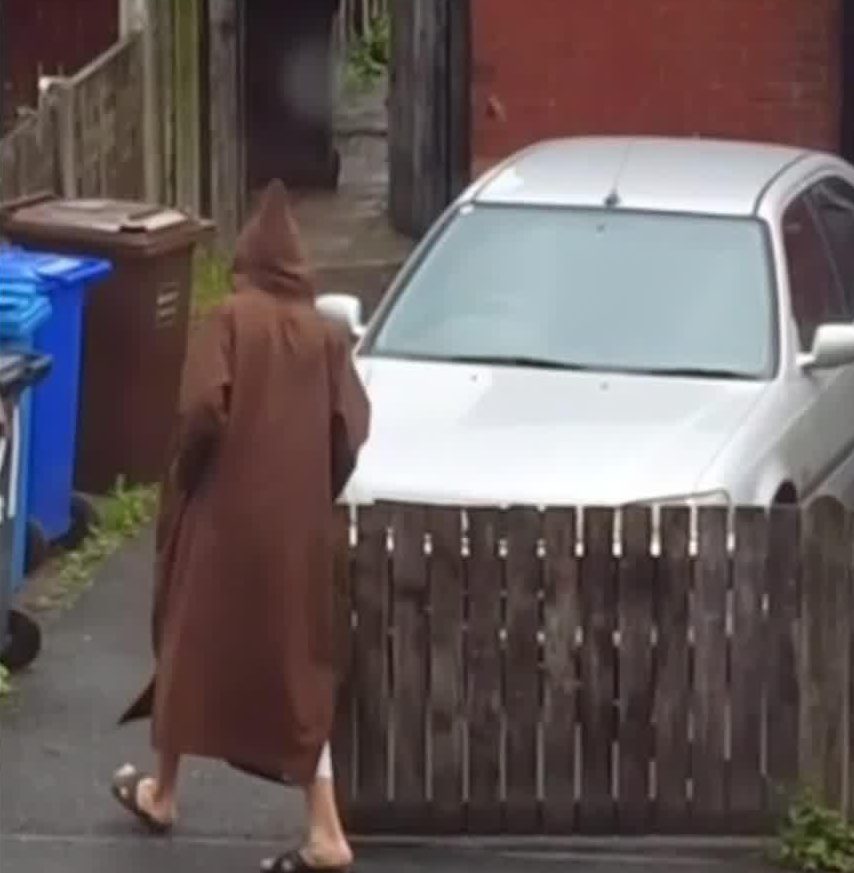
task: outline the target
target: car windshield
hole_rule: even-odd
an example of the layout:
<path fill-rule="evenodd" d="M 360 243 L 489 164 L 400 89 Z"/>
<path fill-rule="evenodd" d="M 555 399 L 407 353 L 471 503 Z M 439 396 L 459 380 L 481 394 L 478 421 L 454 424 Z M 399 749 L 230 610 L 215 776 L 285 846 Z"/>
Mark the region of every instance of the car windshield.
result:
<path fill-rule="evenodd" d="M 766 238 L 759 220 L 596 210 L 480 205 L 463 207 L 448 224 L 408 278 L 370 341 L 367 354 L 399 358 L 537 366 L 583 370 L 742 378 L 768 378 L 775 367 L 774 312 Z"/>

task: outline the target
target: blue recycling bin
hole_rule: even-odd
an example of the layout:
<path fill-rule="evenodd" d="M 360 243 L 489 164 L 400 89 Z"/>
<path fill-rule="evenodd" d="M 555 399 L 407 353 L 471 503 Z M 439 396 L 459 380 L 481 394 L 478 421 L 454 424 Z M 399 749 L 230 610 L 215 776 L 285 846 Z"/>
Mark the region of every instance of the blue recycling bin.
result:
<path fill-rule="evenodd" d="M 13 520 L 11 566 L 11 588 L 13 592 L 19 591 L 25 576 L 30 464 L 32 453 L 31 429 L 33 400 L 32 390 L 26 389 L 18 402 L 18 428 L 17 432 L 19 451 L 16 463 L 17 479 L 15 490 L 17 509 Z M 6 293 L 0 285 L 0 352 L 30 352 L 34 351 L 36 332 L 50 320 L 52 312 L 50 304 L 45 298 L 33 295 L 20 297 Z"/>
<path fill-rule="evenodd" d="M 53 362 L 51 375 L 33 391 L 31 450 L 33 459 L 29 479 L 28 506 L 30 521 L 38 533 L 38 538 L 48 543 L 63 540 L 72 528 L 72 505 L 83 337 L 83 316 L 87 291 L 97 282 L 107 277 L 113 269 L 109 261 L 96 258 L 55 254 L 14 247 L 0 249 L 0 288 L 11 297 L 46 297 L 50 302 L 54 316 L 39 327 L 35 335 L 34 349 L 51 357 Z"/>

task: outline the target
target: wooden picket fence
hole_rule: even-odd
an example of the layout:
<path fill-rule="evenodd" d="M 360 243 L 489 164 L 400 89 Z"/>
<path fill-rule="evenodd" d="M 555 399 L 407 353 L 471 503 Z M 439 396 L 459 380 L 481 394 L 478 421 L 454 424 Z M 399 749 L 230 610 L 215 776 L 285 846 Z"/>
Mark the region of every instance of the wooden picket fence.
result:
<path fill-rule="evenodd" d="M 659 521 L 647 510 L 474 511 L 390 505 L 362 510 L 343 536 L 338 561 L 341 657 L 347 666 L 334 742 L 339 792 L 350 827 L 361 833 L 758 834 L 771 828 L 797 788 L 812 787 L 826 803 L 850 812 L 852 779 L 852 524 L 838 503 L 820 500 L 807 511 L 742 509 L 730 516 L 722 509 L 663 509 Z"/>
<path fill-rule="evenodd" d="M 135 199 L 144 197 L 145 173 L 145 138 L 143 129 L 144 85 L 143 45 L 140 33 L 135 33 L 117 43 L 92 63 L 69 78 L 57 77 L 41 98 L 37 109 L 0 140 L 0 201 L 10 201 L 45 192 L 82 197 L 111 197 Z"/>

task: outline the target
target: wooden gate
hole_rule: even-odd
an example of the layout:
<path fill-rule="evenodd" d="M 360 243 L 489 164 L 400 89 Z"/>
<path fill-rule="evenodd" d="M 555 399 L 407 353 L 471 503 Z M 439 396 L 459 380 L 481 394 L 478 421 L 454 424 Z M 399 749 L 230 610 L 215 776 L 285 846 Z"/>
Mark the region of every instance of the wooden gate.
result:
<path fill-rule="evenodd" d="M 376 507 L 362 512 L 339 556 L 341 654 L 351 669 L 341 700 L 334 746 L 340 795 L 351 827 L 359 832 L 440 833 L 728 834 L 764 832 L 774 823 L 796 787 L 810 785 L 830 804 L 849 810 L 851 786 L 851 522 L 836 504 L 819 504 L 801 518 L 795 510 L 738 510 L 731 525 L 725 510 L 703 509 L 694 525 L 687 509 L 663 510 L 659 544 L 651 546 L 652 515 L 635 508 L 619 516 L 610 510 L 477 512 L 401 506 Z"/>
<path fill-rule="evenodd" d="M 389 108 L 390 211 L 392 222 L 398 230 L 411 236 L 420 236 L 464 187 L 470 174 L 470 51 L 470 0 L 407 0 L 394 3 L 391 10 L 392 47 Z"/>

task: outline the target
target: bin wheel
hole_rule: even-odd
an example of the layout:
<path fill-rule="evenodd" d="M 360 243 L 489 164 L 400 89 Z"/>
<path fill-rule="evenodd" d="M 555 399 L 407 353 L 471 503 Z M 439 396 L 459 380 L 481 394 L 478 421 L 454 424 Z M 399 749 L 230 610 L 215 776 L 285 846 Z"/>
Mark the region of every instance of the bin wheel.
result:
<path fill-rule="evenodd" d="M 79 493 L 73 493 L 71 500 L 71 526 L 68 533 L 58 542 L 63 549 L 70 551 L 78 548 L 89 533 L 100 521 L 100 515 L 94 501 L 86 495 Z"/>
<path fill-rule="evenodd" d="M 12 609 L 8 616 L 8 637 L 0 655 L 0 661 L 9 671 L 14 672 L 21 670 L 29 666 L 37 657 L 41 650 L 42 644 L 42 636 L 40 627 L 34 619 L 22 612 Z"/>
<path fill-rule="evenodd" d="M 33 518 L 27 522 L 26 535 L 26 570 L 27 574 L 33 573 L 49 559 L 52 553 L 52 546 L 41 524 Z"/>

